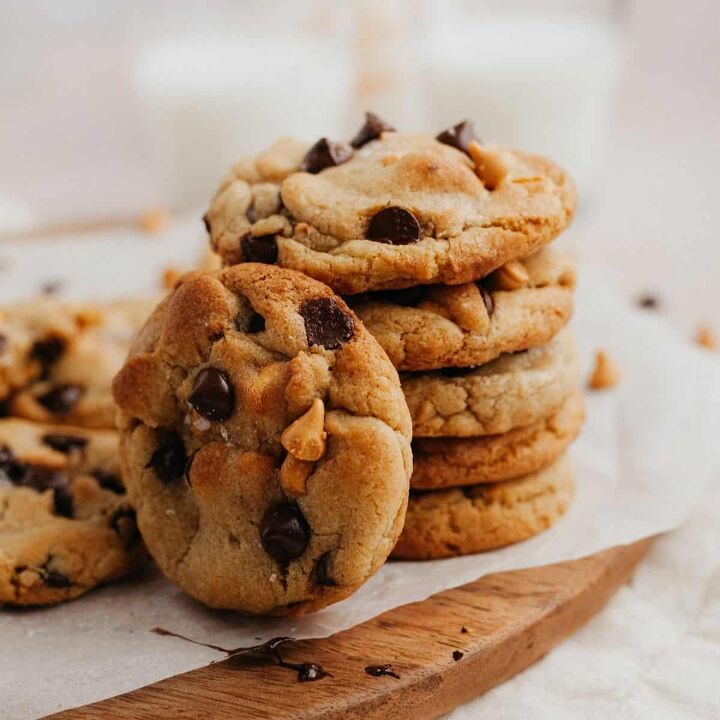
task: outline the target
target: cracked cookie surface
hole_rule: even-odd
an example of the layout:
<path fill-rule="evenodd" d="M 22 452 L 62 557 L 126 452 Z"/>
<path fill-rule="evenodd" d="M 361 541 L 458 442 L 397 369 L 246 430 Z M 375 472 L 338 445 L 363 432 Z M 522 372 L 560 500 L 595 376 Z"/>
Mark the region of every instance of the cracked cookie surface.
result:
<path fill-rule="evenodd" d="M 581 391 L 576 390 L 552 415 L 535 423 L 497 435 L 463 438 L 416 438 L 413 442 L 413 455 L 414 467 L 411 483 L 412 489 L 435 489 L 504 481 L 535 472 L 555 461 L 578 435 L 584 419 L 584 405 Z"/>
<path fill-rule="evenodd" d="M 25 302 L 0 307 L 0 402 L 6 415 L 17 416 L 39 422 L 68 424 L 92 428 L 113 429 L 115 409 L 111 389 L 113 377 L 124 361 L 133 338 L 154 307 L 156 299 L 121 300 L 105 303 L 77 303 L 44 297 Z"/>
<path fill-rule="evenodd" d="M 578 364 L 574 339 L 570 329 L 564 329 L 549 344 L 521 352 L 504 355 L 493 361 L 475 368 L 452 368 L 422 373 L 406 373 L 401 376 L 402 388 L 413 420 L 413 437 L 430 437 L 434 436 L 461 437 L 498 434 L 542 420 L 558 408 L 578 385 Z"/>
<path fill-rule="evenodd" d="M 186 274 L 148 320 L 113 386 L 119 408 L 125 476 L 145 542 L 165 575 L 205 604 L 252 613 L 303 614 L 352 594 L 386 559 L 402 528 L 411 469 L 410 421 L 397 374 L 381 348 L 340 298 L 320 283 L 295 272 L 261 264 L 243 264 L 212 274 Z"/>
<path fill-rule="evenodd" d="M 571 503 L 574 492 L 574 481 L 572 465 L 568 455 L 563 455 L 551 465 L 538 472 L 514 480 L 493 484 L 423 492 L 415 491 L 411 493 L 404 530 L 392 554 L 393 558 L 420 560 L 443 558 L 491 550 L 524 540 L 549 528 L 563 515 Z"/>
<path fill-rule="evenodd" d="M 525 274 L 517 280 L 505 277 L 505 266 L 479 282 L 450 286 L 445 285 L 423 286 L 351 298 L 351 305 L 370 332 L 375 336 L 399 370 L 410 371 L 479 365 L 491 361 L 502 354 L 536 347 L 550 341 L 570 319 L 573 309 L 573 290 L 576 279 L 575 266 L 565 252 L 549 247 L 524 260 L 512 262 L 516 270 Z"/>
<path fill-rule="evenodd" d="M 0 604 L 29 605 L 50 604 L 74 598 L 107 581 L 119 578 L 131 571 L 144 556 L 142 544 L 120 476 L 117 436 L 116 432 L 37 424 L 18 419 L 1 419 L 0 424 Z"/>
<path fill-rule="evenodd" d="M 222 183 L 205 217 L 213 248 L 229 264 L 256 261 L 297 269 L 345 294 L 441 283 L 453 285 L 473 281 L 515 258 L 531 255 L 557 236 L 570 222 L 577 199 L 573 183 L 560 168 L 545 158 L 513 150 L 475 145 L 476 152 L 448 144 L 428 135 L 398 133 L 385 130 L 355 147 L 321 140 L 313 146 L 290 139 L 281 140 L 260 155 L 239 161 Z M 482 168 L 489 164 L 503 166 L 501 175 L 489 182 Z"/>

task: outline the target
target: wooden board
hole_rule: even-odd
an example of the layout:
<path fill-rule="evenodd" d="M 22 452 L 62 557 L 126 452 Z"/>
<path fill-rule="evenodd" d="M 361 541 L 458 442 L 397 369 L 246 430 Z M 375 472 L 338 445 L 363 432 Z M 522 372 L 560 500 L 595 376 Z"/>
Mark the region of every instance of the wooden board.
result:
<path fill-rule="evenodd" d="M 54 720 L 124 718 L 138 720 L 165 718 L 261 719 L 285 720 L 290 718 L 423 720 L 434 718 L 483 693 L 535 662 L 594 615 L 626 580 L 652 544 L 652 538 L 627 546 L 617 547 L 581 560 L 538 568 L 491 575 L 470 584 L 438 594 L 425 601 L 400 607 L 330 638 L 295 642 L 283 647 L 284 661 L 318 663 L 331 675 L 318 681 L 299 683 L 295 671 L 269 664 L 233 659 L 179 675 L 129 693 L 91 705 L 53 715 Z M 390 663 L 400 678 L 369 676 L 365 671 L 366 666 Z M 454 651 L 463 652 L 462 659 L 453 659 Z"/>

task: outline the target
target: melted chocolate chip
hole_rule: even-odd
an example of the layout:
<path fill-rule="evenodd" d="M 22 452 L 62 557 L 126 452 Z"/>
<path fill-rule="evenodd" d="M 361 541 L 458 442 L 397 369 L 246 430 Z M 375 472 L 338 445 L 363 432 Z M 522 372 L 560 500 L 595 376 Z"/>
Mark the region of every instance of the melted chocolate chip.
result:
<path fill-rule="evenodd" d="M 479 284 L 479 287 L 484 304 L 489 317 L 492 317 L 495 308 L 494 301 L 491 293 L 483 286 Z"/>
<path fill-rule="evenodd" d="M 436 136 L 436 140 L 442 143 L 453 147 L 469 155 L 469 146 L 472 141 L 480 141 L 475 135 L 473 123 L 467 120 L 459 123 L 453 127 L 443 131 Z"/>
<path fill-rule="evenodd" d="M 0 355 L 2 355 L 7 349 L 9 344 L 7 339 L 4 335 L 0 334 Z"/>
<path fill-rule="evenodd" d="M 227 375 L 216 367 L 206 367 L 197 374 L 188 401 L 199 414 L 211 421 L 224 421 L 232 415 L 235 405 L 235 398 L 234 389 Z"/>
<path fill-rule="evenodd" d="M 159 445 L 152 454 L 145 468 L 152 468 L 163 483 L 169 484 L 181 478 L 184 474 L 186 462 L 186 453 L 184 443 L 180 435 L 174 431 L 167 431 L 160 434 Z"/>
<path fill-rule="evenodd" d="M 119 536 L 122 540 L 126 548 L 131 548 L 139 542 L 141 537 L 137 527 L 135 510 L 129 508 L 120 508 L 113 513 L 109 520 L 109 525 Z"/>
<path fill-rule="evenodd" d="M 301 556 L 304 552 L 309 541 L 310 529 L 305 519 L 297 505 L 290 503 L 283 503 L 273 507 L 266 512 L 262 520 L 260 531 L 261 543 L 266 553 L 279 562 L 285 564 Z"/>
<path fill-rule="evenodd" d="M 319 585 L 332 587 L 338 585 L 337 581 L 332 577 L 330 569 L 330 564 L 332 560 L 332 553 L 327 552 L 321 556 L 317 562 L 314 569 L 314 576 L 315 582 Z"/>
<path fill-rule="evenodd" d="M 211 233 L 211 226 L 208 213 L 205 213 L 202 218 L 202 221 L 204 225 L 206 231 L 209 236 Z"/>
<path fill-rule="evenodd" d="M 97 480 L 99 485 L 104 489 L 108 490 L 117 494 L 125 494 L 125 489 L 123 483 L 120 477 L 114 474 L 98 469 L 91 473 L 93 477 Z"/>
<path fill-rule="evenodd" d="M 66 588 L 71 586 L 72 584 L 71 580 L 61 573 L 56 571 L 46 570 L 43 577 L 44 584 L 48 587 L 57 588 Z"/>
<path fill-rule="evenodd" d="M 88 439 L 84 437 L 57 433 L 49 433 L 42 436 L 42 441 L 47 445 L 56 451 L 68 454 L 74 450 L 83 450 L 87 444 Z"/>
<path fill-rule="evenodd" d="M 70 411 L 86 391 L 80 385 L 69 383 L 58 385 L 46 393 L 37 398 L 38 402 L 49 411 L 56 414 L 64 414 Z"/>
<path fill-rule="evenodd" d="M 300 309 L 300 313 L 304 320 L 308 345 L 320 345 L 330 350 L 336 349 L 353 338 L 355 331 L 355 327 L 353 317 L 340 307 L 333 298 L 325 297 L 318 297 L 304 302 Z"/>
<path fill-rule="evenodd" d="M 351 147 L 345 143 L 335 142 L 330 141 L 326 138 L 320 138 L 310 149 L 304 157 L 301 168 L 305 172 L 316 174 L 327 168 L 340 165 L 350 160 L 353 155 L 353 151 Z"/>
<path fill-rule="evenodd" d="M 363 125 L 350 143 L 352 147 L 357 149 L 371 141 L 380 138 L 383 132 L 388 131 L 388 132 L 396 130 L 377 115 L 371 112 L 365 112 L 365 121 Z"/>
<path fill-rule="evenodd" d="M 381 665 L 372 665 L 365 667 L 365 673 L 373 677 L 389 676 L 400 680 L 400 675 L 396 673 L 391 664 L 383 664 Z"/>
<path fill-rule="evenodd" d="M 254 236 L 249 232 L 241 237 L 241 243 L 243 258 L 246 262 L 255 262 L 267 264 L 273 264 L 277 261 L 278 253 L 277 241 L 275 235 Z"/>
<path fill-rule="evenodd" d="M 265 329 L 265 321 L 264 317 L 257 313 L 254 313 L 248 322 L 247 331 L 248 333 L 252 334 L 264 331 Z"/>
<path fill-rule="evenodd" d="M 456 662 L 460 660 L 464 657 L 464 653 L 462 651 L 456 650 L 452 653 L 453 660 Z"/>
<path fill-rule="evenodd" d="M 66 346 L 65 341 L 59 338 L 51 338 L 37 342 L 33 346 L 30 353 L 31 357 L 37 360 L 46 368 L 55 363 L 62 355 Z"/>
<path fill-rule="evenodd" d="M 396 245 L 404 245 L 418 242 L 421 238 L 422 233 L 420 225 L 414 215 L 409 211 L 403 208 L 395 206 L 391 206 L 378 211 L 370 220 L 366 233 L 366 238 L 378 242 Z"/>

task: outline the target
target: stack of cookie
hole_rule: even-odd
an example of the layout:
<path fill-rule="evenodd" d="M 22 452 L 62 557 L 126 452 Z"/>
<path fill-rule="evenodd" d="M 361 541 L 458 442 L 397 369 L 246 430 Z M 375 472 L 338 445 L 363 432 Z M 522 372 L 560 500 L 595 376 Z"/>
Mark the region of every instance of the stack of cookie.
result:
<path fill-rule="evenodd" d="M 566 509 L 573 495 L 573 474 L 565 452 L 582 425 L 583 415 L 573 337 L 564 327 L 572 314 L 575 270 L 567 255 L 547 245 L 570 223 L 576 200 L 573 184 L 561 169 L 547 159 L 517 151 L 485 146 L 475 137 L 471 123 L 464 122 L 434 137 L 401 133 L 372 113 L 349 144 L 322 139 L 311 146 L 283 139 L 258 156 L 238 162 L 224 181 L 204 219 L 214 249 L 227 265 L 248 262 L 270 263 L 297 270 L 321 280 L 343 295 L 398 368 L 413 424 L 414 469 L 406 525 L 392 555 L 410 559 L 440 558 L 485 550 L 523 540 L 550 526 Z"/>

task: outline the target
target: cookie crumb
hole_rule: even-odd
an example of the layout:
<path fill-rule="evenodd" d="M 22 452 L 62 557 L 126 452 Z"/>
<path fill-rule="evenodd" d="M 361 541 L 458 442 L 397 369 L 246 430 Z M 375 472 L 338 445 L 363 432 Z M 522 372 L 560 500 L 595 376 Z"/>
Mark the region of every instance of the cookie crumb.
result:
<path fill-rule="evenodd" d="M 604 351 L 600 350 L 596 352 L 595 366 L 588 382 L 588 388 L 596 390 L 612 388 L 619 383 L 621 376 L 620 371 Z"/>
<path fill-rule="evenodd" d="M 158 234 L 166 231 L 170 224 L 170 216 L 166 209 L 160 208 L 148 209 L 138 220 L 138 228 L 143 232 L 151 234 Z"/>
<path fill-rule="evenodd" d="M 711 350 L 716 349 L 718 345 L 717 339 L 711 330 L 706 326 L 701 326 L 698 330 L 695 336 L 695 343 L 700 346 Z"/>

